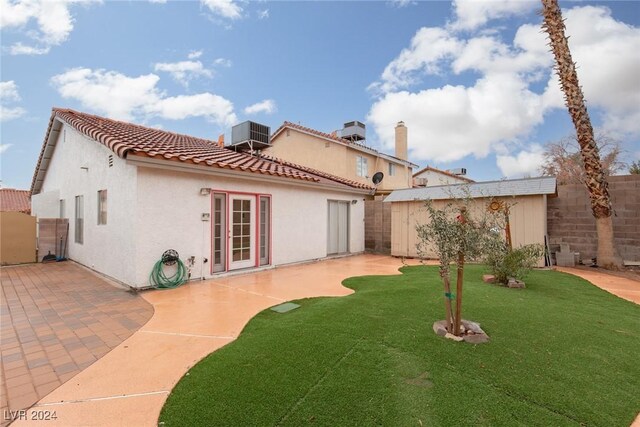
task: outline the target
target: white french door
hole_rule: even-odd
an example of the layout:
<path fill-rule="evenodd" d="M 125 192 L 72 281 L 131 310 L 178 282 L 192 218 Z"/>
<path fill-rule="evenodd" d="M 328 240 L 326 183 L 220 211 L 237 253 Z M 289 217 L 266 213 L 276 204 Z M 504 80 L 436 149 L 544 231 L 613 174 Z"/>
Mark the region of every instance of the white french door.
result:
<path fill-rule="evenodd" d="M 256 265 L 255 258 L 256 254 L 255 245 L 255 196 L 230 195 L 229 212 L 230 223 L 229 248 L 229 270 L 252 267 Z"/>
<path fill-rule="evenodd" d="M 349 202 L 335 201 L 330 200 L 328 203 L 328 238 L 327 255 L 346 253 L 348 252 L 348 246 L 349 230 L 348 226 L 349 212 Z"/>

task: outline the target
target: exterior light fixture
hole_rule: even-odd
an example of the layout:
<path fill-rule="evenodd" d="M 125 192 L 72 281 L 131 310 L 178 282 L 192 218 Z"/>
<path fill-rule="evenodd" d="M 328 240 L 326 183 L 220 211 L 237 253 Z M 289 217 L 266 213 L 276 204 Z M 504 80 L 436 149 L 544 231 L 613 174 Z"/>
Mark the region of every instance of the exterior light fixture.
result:
<path fill-rule="evenodd" d="M 201 195 L 205 196 L 210 194 L 211 190 L 210 188 L 204 188 L 204 187 L 200 189 L 200 195 Z"/>
<path fill-rule="evenodd" d="M 357 204 L 358 200 L 356 199 L 355 199 L 351 201 L 352 206 L 353 205 Z"/>

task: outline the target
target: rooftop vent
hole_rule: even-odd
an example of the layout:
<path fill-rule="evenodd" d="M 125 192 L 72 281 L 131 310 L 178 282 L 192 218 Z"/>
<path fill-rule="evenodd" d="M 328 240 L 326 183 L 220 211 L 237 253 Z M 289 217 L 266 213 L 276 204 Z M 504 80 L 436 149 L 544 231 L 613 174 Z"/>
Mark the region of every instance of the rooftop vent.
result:
<path fill-rule="evenodd" d="M 364 123 L 357 121 L 352 121 L 350 122 L 344 123 L 344 127 L 341 132 L 341 137 L 348 140 L 353 141 L 351 142 L 364 140 L 366 135 L 366 127 Z"/>
<path fill-rule="evenodd" d="M 252 152 L 258 150 L 270 147 L 270 127 L 250 121 L 246 121 L 232 127 L 232 138 L 231 145 L 228 147 L 240 151 L 248 151 Z"/>
<path fill-rule="evenodd" d="M 452 170 L 448 171 L 452 174 L 462 176 L 466 175 L 467 171 L 466 168 L 458 168 L 454 169 L 450 169 Z"/>

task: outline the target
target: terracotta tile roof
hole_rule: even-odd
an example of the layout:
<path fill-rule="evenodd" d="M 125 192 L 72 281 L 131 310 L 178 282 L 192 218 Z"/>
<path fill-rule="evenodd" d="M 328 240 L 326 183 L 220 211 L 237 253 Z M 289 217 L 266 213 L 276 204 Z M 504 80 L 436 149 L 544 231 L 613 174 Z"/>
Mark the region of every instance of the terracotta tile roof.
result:
<path fill-rule="evenodd" d="M 20 212 L 30 214 L 31 210 L 31 204 L 30 199 L 31 193 L 27 190 L 21 190 L 4 188 L 0 190 L 0 211 L 7 212 L 7 211 L 16 212 Z"/>
<path fill-rule="evenodd" d="M 464 176 L 452 174 L 453 173 L 443 170 L 441 170 L 437 168 L 429 166 L 426 166 L 426 167 L 420 170 L 413 174 L 413 178 L 418 177 L 418 175 L 426 171 L 431 171 L 445 175 L 451 177 L 456 178 L 469 183 L 474 183 L 475 181 L 471 179 Z"/>
<path fill-rule="evenodd" d="M 286 121 L 272 134 L 272 139 L 276 137 L 281 131 L 287 128 L 298 130 L 304 132 L 324 138 L 332 140 L 336 142 L 361 148 L 377 155 L 381 155 L 387 157 L 397 160 L 398 162 L 410 164 L 413 166 L 417 166 L 406 160 L 403 160 L 392 155 L 381 153 L 377 150 L 371 147 L 339 137 L 335 132 L 329 133 L 322 132 L 317 130 L 287 121 Z"/>
<path fill-rule="evenodd" d="M 48 138 L 54 119 L 60 119 L 80 132 L 106 146 L 123 159 L 129 156 L 142 156 L 249 172 L 320 183 L 333 183 L 339 186 L 344 185 L 359 189 L 368 189 L 369 187 L 320 172 L 313 173 L 309 170 L 291 163 L 249 155 L 221 147 L 214 141 L 204 139 L 101 117 L 68 109 L 54 108 L 36 170 L 32 186 L 33 191 L 36 182 L 36 178 L 42 162 Z"/>

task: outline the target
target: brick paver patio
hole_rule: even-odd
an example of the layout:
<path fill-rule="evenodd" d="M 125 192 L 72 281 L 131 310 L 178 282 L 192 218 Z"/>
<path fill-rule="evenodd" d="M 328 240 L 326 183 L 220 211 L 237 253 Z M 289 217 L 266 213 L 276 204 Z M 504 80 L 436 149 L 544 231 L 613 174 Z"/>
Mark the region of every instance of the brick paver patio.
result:
<path fill-rule="evenodd" d="M 153 315 L 153 307 L 142 298 L 107 282 L 88 270 L 72 262 L 5 267 L 0 270 L 2 297 L 0 309 L 1 317 L 1 378 L 0 383 L 2 425 L 7 425 L 7 412 L 27 408 L 106 354 L 146 323 Z"/>

